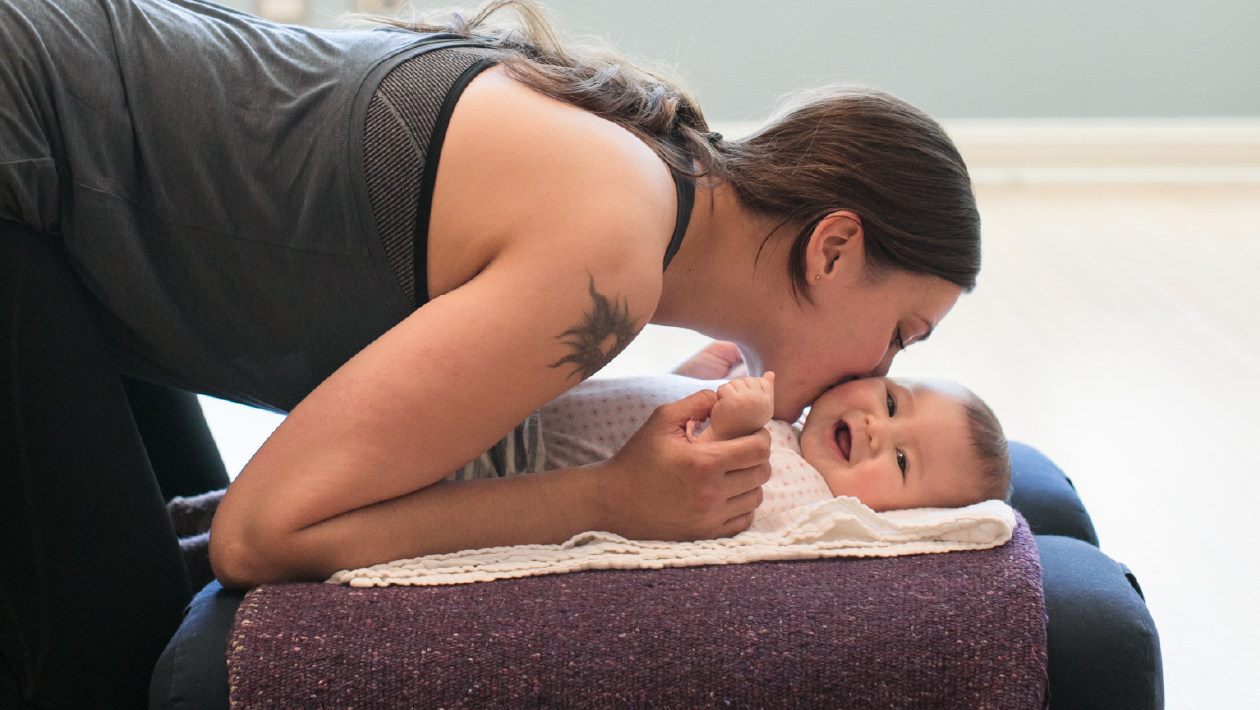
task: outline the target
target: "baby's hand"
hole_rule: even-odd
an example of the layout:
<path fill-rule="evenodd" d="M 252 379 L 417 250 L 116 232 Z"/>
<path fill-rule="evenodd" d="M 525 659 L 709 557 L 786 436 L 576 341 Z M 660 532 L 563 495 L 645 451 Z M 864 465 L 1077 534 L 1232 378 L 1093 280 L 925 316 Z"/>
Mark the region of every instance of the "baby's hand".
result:
<path fill-rule="evenodd" d="M 751 434 L 766 425 L 772 417 L 774 409 L 773 383 L 774 373 L 769 371 L 762 377 L 742 377 L 731 380 L 717 389 L 718 400 L 710 413 L 710 426 L 695 438 L 702 441 L 728 440 Z"/>

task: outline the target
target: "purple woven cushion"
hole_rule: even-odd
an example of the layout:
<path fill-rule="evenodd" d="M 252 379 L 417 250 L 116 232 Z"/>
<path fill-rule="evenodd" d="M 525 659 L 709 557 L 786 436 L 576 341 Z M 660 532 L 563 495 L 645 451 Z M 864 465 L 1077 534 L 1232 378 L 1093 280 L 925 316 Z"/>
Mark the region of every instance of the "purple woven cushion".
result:
<path fill-rule="evenodd" d="M 446 587 L 357 589 L 323 584 L 268 585 L 250 592 L 238 610 L 228 657 L 232 707 L 505 707 L 966 707 L 1041 708 L 1046 686 L 1046 634 L 1039 559 L 1026 523 L 1021 519 L 1011 543 L 991 550 L 888 558 L 769 563 L 651 571 L 590 572 Z"/>

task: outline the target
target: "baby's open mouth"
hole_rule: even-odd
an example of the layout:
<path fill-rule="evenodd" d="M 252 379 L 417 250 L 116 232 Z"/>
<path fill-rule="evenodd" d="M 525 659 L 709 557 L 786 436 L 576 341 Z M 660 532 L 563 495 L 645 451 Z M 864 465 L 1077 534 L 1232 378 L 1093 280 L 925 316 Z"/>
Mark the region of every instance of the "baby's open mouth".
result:
<path fill-rule="evenodd" d="M 836 429 L 835 438 L 841 454 L 846 462 L 849 461 L 851 452 L 851 434 L 847 425 L 841 422 Z"/>

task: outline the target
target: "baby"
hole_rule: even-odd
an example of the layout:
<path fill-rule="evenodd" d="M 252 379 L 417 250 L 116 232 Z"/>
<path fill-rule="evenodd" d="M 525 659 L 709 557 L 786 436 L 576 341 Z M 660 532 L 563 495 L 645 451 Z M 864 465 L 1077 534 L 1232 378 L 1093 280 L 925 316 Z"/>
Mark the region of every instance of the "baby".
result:
<path fill-rule="evenodd" d="M 814 402 L 799 434 L 790 424 L 770 420 L 773 410 L 773 372 L 761 377 L 738 377 L 717 388 L 718 400 L 710 415 L 710 426 L 694 437 L 699 440 L 721 440 L 747 435 L 766 425 L 772 434 L 772 481 L 763 488 L 766 495 L 758 516 L 795 504 L 791 497 L 810 497 L 808 482 L 819 478 L 798 471 L 806 465 L 817 471 L 830 496 L 853 496 L 875 511 L 928 507 L 961 507 L 989 499 L 1005 499 L 1010 483 L 1010 465 L 1001 428 L 990 408 L 966 388 L 948 381 L 871 378 L 850 381 L 830 389 Z M 797 485 L 784 478 L 798 478 Z"/>
<path fill-rule="evenodd" d="M 693 436 L 698 440 L 731 439 L 765 426 L 771 434 L 771 480 L 762 487 L 764 497 L 756 518 L 835 496 L 852 496 L 877 512 L 922 507 L 961 507 L 989 499 L 1006 499 L 1011 469 L 1002 430 L 992 411 L 968 389 L 948 381 L 871 378 L 850 381 L 828 390 L 813 403 L 803 427 L 772 419 L 774 376 L 770 373 L 763 377 L 741 377 L 717 386 L 718 399 L 710 415 L 709 426 Z M 585 382 L 538 412 L 540 446 L 547 469 L 577 466 L 611 457 L 642 424 L 656 406 L 682 398 L 713 383 L 672 375 Z"/>

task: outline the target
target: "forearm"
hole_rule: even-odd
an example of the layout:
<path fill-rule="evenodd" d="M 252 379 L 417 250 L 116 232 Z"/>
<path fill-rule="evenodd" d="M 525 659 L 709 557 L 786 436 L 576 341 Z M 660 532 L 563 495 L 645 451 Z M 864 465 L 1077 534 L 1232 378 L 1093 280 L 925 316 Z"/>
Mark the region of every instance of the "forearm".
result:
<path fill-rule="evenodd" d="M 598 465 L 515 477 L 465 482 L 439 482 L 416 492 L 342 514 L 296 531 L 267 535 L 268 540 L 250 543 L 239 538 L 250 535 L 250 530 L 233 530 L 228 541 L 214 549 L 217 539 L 212 534 L 212 559 L 221 581 L 232 586 L 250 586 L 263 583 L 324 580 L 335 571 L 425 555 L 496 546 L 560 543 L 583 531 L 617 527 L 601 501 Z M 249 554 L 231 550 L 235 543 L 243 543 Z"/>
<path fill-rule="evenodd" d="M 689 443 L 683 429 L 687 421 L 705 418 L 713 408 L 715 393 L 706 389 L 682 400 L 658 407 L 635 435 L 610 460 L 585 467 L 487 481 L 431 483 L 409 493 L 364 505 L 344 505 L 349 492 L 355 491 L 344 471 L 336 476 L 319 472 L 317 456 L 300 482 L 288 488 L 265 487 L 267 476 L 254 477 L 252 489 L 244 473 L 229 490 L 215 518 L 211 539 L 211 561 L 217 577 L 226 586 L 240 587 L 272 582 L 326 579 L 333 572 L 429 554 L 526 543 L 558 543 L 586 530 L 603 530 L 634 539 L 693 540 L 727 537 L 747 529 L 760 498 L 759 486 L 769 479 L 769 435 L 765 430 L 731 441 Z M 339 502 L 345 507 L 326 515 L 311 518 L 309 510 Z"/>

